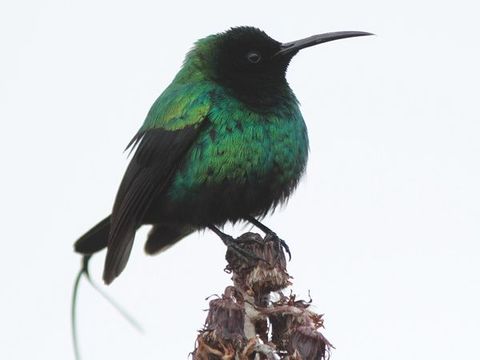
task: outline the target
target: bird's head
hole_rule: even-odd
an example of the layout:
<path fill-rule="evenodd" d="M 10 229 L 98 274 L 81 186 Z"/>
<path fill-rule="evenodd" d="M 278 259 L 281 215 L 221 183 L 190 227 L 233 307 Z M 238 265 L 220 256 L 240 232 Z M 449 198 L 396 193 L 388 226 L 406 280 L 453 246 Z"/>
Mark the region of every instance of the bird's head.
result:
<path fill-rule="evenodd" d="M 313 36 L 299 40 L 286 43 L 282 43 L 273 39 L 260 29 L 253 27 L 235 27 L 225 32 L 209 36 L 196 42 L 195 46 L 187 56 L 184 67 L 190 67 L 210 80 L 214 81 L 231 90 L 240 98 L 248 102 L 265 102 L 269 96 L 288 86 L 285 77 L 288 66 L 292 58 L 302 49 L 326 42 L 351 37 L 372 35 L 366 32 L 349 31 L 328 33 Z"/>

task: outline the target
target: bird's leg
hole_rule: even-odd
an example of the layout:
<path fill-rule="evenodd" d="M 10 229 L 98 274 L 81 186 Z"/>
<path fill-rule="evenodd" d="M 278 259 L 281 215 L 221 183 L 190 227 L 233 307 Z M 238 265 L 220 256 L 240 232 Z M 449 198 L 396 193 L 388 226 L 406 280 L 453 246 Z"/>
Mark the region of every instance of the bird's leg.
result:
<path fill-rule="evenodd" d="M 212 224 L 207 227 L 211 230 L 217 235 L 218 235 L 227 247 L 230 250 L 236 254 L 240 258 L 244 261 L 248 262 L 252 260 L 259 261 L 265 261 L 263 258 L 259 257 L 253 253 L 244 249 L 240 245 L 238 241 L 237 241 L 231 236 L 223 232 Z M 252 239 L 246 241 L 256 241 Z"/>
<path fill-rule="evenodd" d="M 285 250 L 289 257 L 289 260 L 291 260 L 291 253 L 289 248 L 285 241 L 278 237 L 278 235 L 272 230 L 263 224 L 255 218 L 252 216 L 248 216 L 244 219 L 251 223 L 273 239 L 273 240 L 277 241 L 279 247 L 281 247 Z"/>

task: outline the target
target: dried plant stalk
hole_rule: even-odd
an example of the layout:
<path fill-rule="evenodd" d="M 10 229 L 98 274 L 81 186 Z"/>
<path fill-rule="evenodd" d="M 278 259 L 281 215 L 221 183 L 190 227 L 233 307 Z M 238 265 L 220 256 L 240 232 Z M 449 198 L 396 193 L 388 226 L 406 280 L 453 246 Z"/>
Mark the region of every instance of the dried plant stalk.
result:
<path fill-rule="evenodd" d="M 323 325 L 323 318 L 309 309 L 311 301 L 296 300 L 295 295 L 285 296 L 281 291 L 291 284 L 291 278 L 286 270 L 286 258 L 278 240 L 267 235 L 264 239 L 256 233 L 245 233 L 235 240 L 246 250 L 263 260 L 249 260 L 239 257 L 234 253 L 227 250 L 226 259 L 228 264 L 225 270 L 232 273 L 233 286 L 228 286 L 221 297 L 210 301 L 208 315 L 203 328 L 199 333 L 196 342 L 196 347 L 192 354 L 194 360 L 273 360 L 277 359 L 288 360 L 320 360 L 329 358 L 330 351 L 333 347 L 325 337 L 318 331 Z M 277 294 L 278 300 L 272 301 L 272 294 Z"/>

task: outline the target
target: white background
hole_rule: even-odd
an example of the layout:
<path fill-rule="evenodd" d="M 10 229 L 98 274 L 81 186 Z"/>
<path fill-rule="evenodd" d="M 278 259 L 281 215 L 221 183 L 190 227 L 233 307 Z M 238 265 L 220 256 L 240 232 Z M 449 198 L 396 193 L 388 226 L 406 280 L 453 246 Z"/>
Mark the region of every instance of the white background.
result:
<path fill-rule="evenodd" d="M 203 1 L 188 3 L 180 1 L 29 1 L 2 1 L 0 8 L 0 122 L 1 146 L 0 359 L 73 359 L 70 335 L 69 310 L 71 286 L 81 258 L 71 251 L 76 238 L 109 213 L 118 184 L 127 164 L 124 148 L 142 122 L 151 104 L 171 80 L 195 39 L 238 25 L 255 25 L 282 42 L 318 33 L 341 30 L 373 31 L 378 36 L 344 40 L 305 50 L 293 60 L 287 77 L 298 97 L 309 128 L 311 150 L 307 174 L 288 205 L 264 221 L 290 243 L 294 258 L 289 265 L 297 295 L 306 297 L 310 288 L 316 309 L 325 315 L 325 334 L 335 346 L 333 360 L 458 359 L 479 359 L 480 310 L 479 258 L 480 212 L 479 37 L 478 10 L 473 1 L 289 1 Z M 79 309 L 80 342 L 84 359 L 185 359 L 193 348 L 197 330 L 202 326 L 208 304 L 204 297 L 221 292 L 229 282 L 229 275 L 223 273 L 225 247 L 211 232 L 193 235 L 160 257 L 146 257 L 142 250 L 146 229 L 139 232 L 127 270 L 107 290 L 144 325 L 146 335 L 137 334 L 90 286 L 81 286 Z M 92 262 L 93 277 L 100 280 L 104 256 L 102 252 Z M 226 228 L 238 235 L 249 227 Z"/>

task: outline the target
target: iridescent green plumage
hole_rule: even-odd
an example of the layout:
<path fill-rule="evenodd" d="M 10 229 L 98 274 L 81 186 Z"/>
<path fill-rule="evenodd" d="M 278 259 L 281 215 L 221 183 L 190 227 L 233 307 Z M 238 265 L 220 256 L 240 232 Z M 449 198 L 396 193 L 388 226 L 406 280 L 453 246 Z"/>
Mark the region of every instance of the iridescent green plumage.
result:
<path fill-rule="evenodd" d="M 199 40 L 187 55 L 183 66 L 172 82 L 153 104 L 142 126 L 129 145 L 135 151 L 118 190 L 112 213 L 83 235 L 75 244 L 75 250 L 84 255 L 84 261 L 75 284 L 72 305 L 72 325 L 76 356 L 78 351 L 75 327 L 75 307 L 78 284 L 82 274 L 87 274 L 89 256 L 107 247 L 103 279 L 108 285 L 122 272 L 127 263 L 137 229 L 144 224 L 153 225 L 144 248 L 148 254 L 154 254 L 164 250 L 194 231 L 209 228 L 219 236 L 230 249 L 242 258 L 251 257 L 234 239 L 217 228 L 229 221 L 248 221 L 277 241 L 290 254 L 288 247 L 274 232 L 257 220 L 290 196 L 305 169 L 308 152 L 307 130 L 296 99 L 284 76 L 291 59 L 301 49 L 325 42 L 349 37 L 371 35 L 363 32 L 340 32 L 317 35 L 290 43 L 279 43 L 257 28 L 240 27 Z"/>
<path fill-rule="evenodd" d="M 209 191 L 208 187 L 220 185 L 224 182 L 243 184 L 270 181 L 270 174 L 276 170 L 278 174 L 271 186 L 286 187 L 292 183 L 296 183 L 306 164 L 308 149 L 308 140 L 306 128 L 295 97 L 285 81 L 280 88 L 276 89 L 281 100 L 272 107 L 255 108 L 237 99 L 231 91 L 220 84 L 211 80 L 212 72 L 212 61 L 204 60 L 212 56 L 217 37 L 212 36 L 198 42 L 193 50 L 188 54 L 183 67 L 172 83 L 157 100 L 153 105 L 140 131 L 157 128 L 168 130 L 180 130 L 187 126 L 200 126 L 203 122 L 207 122 L 200 133 L 183 161 L 185 165 L 173 176 L 173 182 L 168 192 L 169 198 L 173 201 L 188 203 L 193 194 Z"/>
<path fill-rule="evenodd" d="M 228 221 L 248 220 L 263 230 L 273 233 L 254 218 L 261 217 L 287 199 L 297 184 L 305 169 L 308 151 L 307 131 L 295 97 L 284 76 L 291 59 L 300 49 L 320 43 L 346 37 L 368 35 L 360 32 L 343 32 L 318 35 L 295 42 L 282 44 L 256 28 L 240 27 L 199 40 L 188 54 L 181 70 L 152 106 L 144 123 L 130 145 L 136 149 L 119 189 L 111 215 L 78 240 L 75 246 L 78 252 L 89 254 L 108 245 L 104 274 L 105 283 L 110 283 L 124 268 L 128 260 L 136 230 L 143 224 L 154 224 L 146 244 L 146 252 L 155 253 L 165 249 L 193 231 L 208 227 L 220 235 L 229 246 L 234 246 L 229 237 L 216 228 Z"/>
<path fill-rule="evenodd" d="M 307 159 L 308 141 L 305 125 L 294 99 L 290 105 L 277 108 L 275 112 L 256 113 L 240 102 L 231 99 L 227 101 L 219 101 L 211 107 L 208 113 L 208 124 L 202 130 L 186 157 L 184 166 L 175 174 L 169 194 L 175 200 L 187 199 L 193 192 L 202 191 L 202 188 L 211 184 L 215 185 L 220 184 L 226 180 L 234 183 L 260 182 L 264 181 L 274 169 L 278 167 L 277 181 L 284 184 L 297 179 L 303 170 Z M 217 100 L 226 94 L 215 94 Z M 272 182 L 271 186 L 277 185 Z"/>

